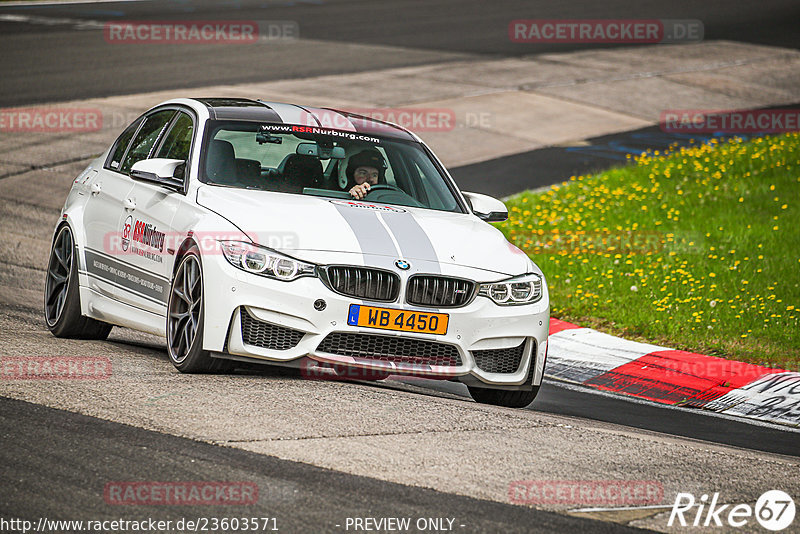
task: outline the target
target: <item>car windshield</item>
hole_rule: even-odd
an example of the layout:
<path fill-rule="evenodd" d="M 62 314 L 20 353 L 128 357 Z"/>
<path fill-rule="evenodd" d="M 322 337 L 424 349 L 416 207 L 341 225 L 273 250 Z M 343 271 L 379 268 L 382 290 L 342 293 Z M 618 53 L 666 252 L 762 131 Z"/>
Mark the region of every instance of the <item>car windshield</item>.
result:
<path fill-rule="evenodd" d="M 366 181 L 370 182 L 371 189 L 365 200 L 373 202 L 454 212 L 463 212 L 455 195 L 437 167 L 420 143 L 389 138 L 364 135 L 354 132 L 314 127 L 259 123 L 250 121 L 224 121 L 210 120 L 205 134 L 200 179 L 205 183 L 230 187 L 347 199 L 353 199 L 349 192 L 354 185 Z"/>

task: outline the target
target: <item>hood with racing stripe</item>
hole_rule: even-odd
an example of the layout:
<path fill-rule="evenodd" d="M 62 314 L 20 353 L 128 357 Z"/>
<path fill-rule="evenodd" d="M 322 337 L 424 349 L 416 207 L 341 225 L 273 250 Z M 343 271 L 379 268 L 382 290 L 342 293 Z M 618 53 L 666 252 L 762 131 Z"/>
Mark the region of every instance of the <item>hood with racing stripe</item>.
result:
<path fill-rule="evenodd" d="M 359 201 L 342 200 L 322 197 L 220 187 L 205 185 L 198 189 L 197 202 L 233 223 L 255 243 L 269 247 L 297 258 L 318 263 L 343 263 L 368 265 L 396 271 L 395 261 L 401 259 L 410 262 L 416 271 L 437 273 L 449 266 L 483 270 L 500 275 L 512 276 L 538 270 L 524 253 L 509 243 L 500 231 L 472 215 Z"/>

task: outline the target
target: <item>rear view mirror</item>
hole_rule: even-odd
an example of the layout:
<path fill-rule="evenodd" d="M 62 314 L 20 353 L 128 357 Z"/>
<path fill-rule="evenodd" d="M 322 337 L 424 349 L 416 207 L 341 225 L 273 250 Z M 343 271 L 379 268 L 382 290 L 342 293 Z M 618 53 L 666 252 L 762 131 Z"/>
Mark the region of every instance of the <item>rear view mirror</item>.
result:
<path fill-rule="evenodd" d="M 501 222 L 508 219 L 508 212 L 504 203 L 490 196 L 476 193 L 466 192 L 462 192 L 469 203 L 474 214 L 481 219 L 487 222 Z"/>
<path fill-rule="evenodd" d="M 296 154 L 310 156 L 319 157 L 319 148 L 317 144 L 313 143 L 299 143 L 296 148 Z"/>
<path fill-rule="evenodd" d="M 327 147 L 312 143 L 299 143 L 295 152 L 300 155 L 305 155 L 317 157 L 321 160 L 336 159 L 345 159 L 345 151 L 343 147 Z"/>

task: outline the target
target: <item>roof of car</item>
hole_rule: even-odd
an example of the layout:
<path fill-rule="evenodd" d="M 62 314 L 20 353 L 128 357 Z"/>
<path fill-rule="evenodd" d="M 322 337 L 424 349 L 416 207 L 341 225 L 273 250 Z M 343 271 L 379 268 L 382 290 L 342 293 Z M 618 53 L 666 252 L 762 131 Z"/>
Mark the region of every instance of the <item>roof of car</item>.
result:
<path fill-rule="evenodd" d="M 208 108 L 211 119 L 226 120 L 243 120 L 317 127 L 327 129 L 348 131 L 366 135 L 390 137 L 406 140 L 417 140 L 416 136 L 402 127 L 366 116 L 342 110 L 309 107 L 292 104 L 237 98 L 195 98 Z"/>

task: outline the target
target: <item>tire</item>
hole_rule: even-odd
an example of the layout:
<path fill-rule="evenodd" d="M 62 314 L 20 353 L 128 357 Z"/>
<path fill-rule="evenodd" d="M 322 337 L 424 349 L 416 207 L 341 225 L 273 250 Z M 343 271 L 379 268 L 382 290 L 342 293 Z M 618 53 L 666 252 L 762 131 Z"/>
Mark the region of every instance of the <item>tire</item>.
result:
<path fill-rule="evenodd" d="M 212 373 L 228 371 L 235 365 L 229 361 L 211 357 L 210 353 L 202 349 L 204 317 L 204 303 L 202 265 L 198 249 L 193 245 L 181 258 L 170 288 L 167 318 L 167 344 L 170 361 L 181 373 Z"/>
<path fill-rule="evenodd" d="M 513 408 L 524 408 L 531 404 L 537 396 L 540 386 L 533 386 L 533 389 L 528 391 L 492 389 L 468 386 L 470 394 L 475 401 L 482 404 L 487 404 Z"/>
<path fill-rule="evenodd" d="M 105 340 L 110 333 L 112 325 L 83 316 L 81 310 L 77 263 L 73 236 L 69 225 L 63 225 L 59 229 L 53 242 L 47 269 L 44 298 L 44 314 L 47 327 L 55 337 L 63 338 Z"/>

